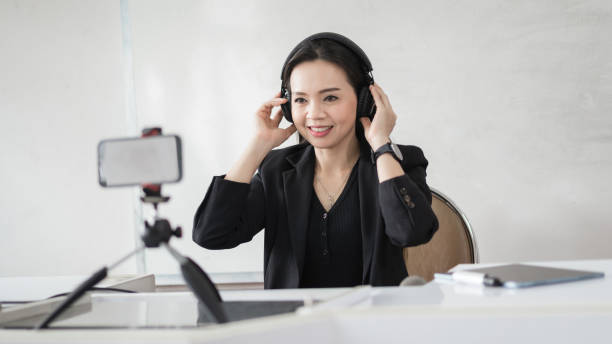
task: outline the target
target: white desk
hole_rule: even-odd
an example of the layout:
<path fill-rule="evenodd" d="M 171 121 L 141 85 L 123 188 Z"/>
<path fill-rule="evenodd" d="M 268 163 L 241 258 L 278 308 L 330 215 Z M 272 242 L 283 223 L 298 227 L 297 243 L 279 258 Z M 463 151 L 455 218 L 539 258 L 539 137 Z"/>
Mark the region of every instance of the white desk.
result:
<path fill-rule="evenodd" d="M 537 262 L 532 264 L 544 266 L 584 270 L 600 271 L 606 274 L 605 278 L 594 279 L 520 289 L 496 288 L 479 286 L 432 282 L 420 288 L 415 288 L 408 298 L 404 288 L 375 288 L 373 300 L 374 305 L 399 305 L 409 306 L 420 305 L 430 305 L 446 309 L 450 308 L 496 310 L 506 308 L 523 309 L 527 308 L 532 309 L 612 309 L 612 260 L 587 260 L 585 261 L 557 262 Z M 452 270 L 482 267 L 495 264 L 481 264 L 477 265 L 459 265 Z"/>
<path fill-rule="evenodd" d="M 516 290 L 462 286 L 434 283 L 419 287 L 391 288 L 372 288 L 368 300 L 353 307 L 321 310 L 303 314 L 285 315 L 191 329 L 111 330 L 58 330 L 44 331 L 0 330 L 0 342 L 208 342 L 222 343 L 233 342 L 266 343 L 285 342 L 298 343 L 336 343 L 340 342 L 361 343 L 401 342 L 446 343 L 494 343 L 540 342 L 545 343 L 612 342 L 612 278 L 612 260 L 540 263 L 544 265 L 606 272 L 606 278 Z M 347 289 L 323 289 L 319 290 L 273 290 L 223 291 L 222 295 L 225 300 L 264 299 L 327 298 L 340 296 Z M 122 298 L 139 298 L 145 307 L 151 307 L 163 297 L 174 298 L 176 308 L 168 311 L 168 316 L 175 317 L 189 313 L 188 305 L 193 305 L 194 298 L 189 293 L 159 293 L 134 295 L 94 295 L 94 302 L 121 302 Z"/>

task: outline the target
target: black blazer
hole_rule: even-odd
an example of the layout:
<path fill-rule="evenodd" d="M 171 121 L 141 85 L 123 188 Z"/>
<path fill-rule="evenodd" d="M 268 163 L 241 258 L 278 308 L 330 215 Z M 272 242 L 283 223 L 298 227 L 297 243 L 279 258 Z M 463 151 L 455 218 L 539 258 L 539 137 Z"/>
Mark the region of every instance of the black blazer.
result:
<path fill-rule="evenodd" d="M 193 233 L 193 241 L 208 249 L 228 249 L 250 240 L 257 233 L 265 227 L 264 252 L 264 288 L 298 288 L 303 268 L 309 215 L 308 210 L 313 194 L 314 156 L 314 148 L 307 142 L 290 147 L 271 151 L 263 161 L 250 184 L 225 180 L 223 176 L 215 176 L 204 198 L 195 215 Z M 407 174 L 379 183 L 376 166 L 371 160 L 370 151 L 364 145 L 358 164 L 358 181 L 363 252 L 363 269 L 362 284 L 377 286 L 397 286 L 407 275 L 402 252 L 403 247 L 422 244 L 429 241 L 437 229 L 438 222 L 431 208 L 431 193 L 426 183 L 426 168 L 428 163 L 419 147 L 413 146 L 400 146 L 404 158 L 401 165 Z"/>

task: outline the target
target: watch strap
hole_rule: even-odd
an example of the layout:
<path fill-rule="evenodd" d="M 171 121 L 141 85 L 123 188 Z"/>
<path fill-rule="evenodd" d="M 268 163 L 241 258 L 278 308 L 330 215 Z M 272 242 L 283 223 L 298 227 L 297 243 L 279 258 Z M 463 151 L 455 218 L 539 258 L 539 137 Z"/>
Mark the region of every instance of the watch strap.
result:
<path fill-rule="evenodd" d="M 400 159 L 396 156 L 395 152 L 392 147 L 392 143 L 391 142 L 387 142 L 387 143 L 378 148 L 376 151 L 372 151 L 372 163 L 376 164 L 377 159 L 382 155 L 387 153 L 391 153 L 391 154 L 399 163 Z"/>

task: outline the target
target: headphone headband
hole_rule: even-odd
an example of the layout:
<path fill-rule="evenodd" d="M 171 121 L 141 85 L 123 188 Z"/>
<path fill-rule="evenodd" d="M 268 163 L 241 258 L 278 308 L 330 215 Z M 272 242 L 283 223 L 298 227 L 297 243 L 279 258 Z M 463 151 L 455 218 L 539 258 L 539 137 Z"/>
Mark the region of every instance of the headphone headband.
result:
<path fill-rule="evenodd" d="M 308 42 L 320 39 L 329 39 L 334 41 L 342 45 L 351 51 L 358 56 L 361 61 L 364 67 L 365 74 L 369 73 L 373 70 L 369 59 L 363 50 L 355 43 L 346 37 L 342 35 L 336 33 L 330 32 L 321 32 L 310 36 L 301 41 L 289 54 L 284 63 L 281 72 L 281 81 L 283 81 L 283 75 L 286 67 L 288 63 L 301 47 Z"/>

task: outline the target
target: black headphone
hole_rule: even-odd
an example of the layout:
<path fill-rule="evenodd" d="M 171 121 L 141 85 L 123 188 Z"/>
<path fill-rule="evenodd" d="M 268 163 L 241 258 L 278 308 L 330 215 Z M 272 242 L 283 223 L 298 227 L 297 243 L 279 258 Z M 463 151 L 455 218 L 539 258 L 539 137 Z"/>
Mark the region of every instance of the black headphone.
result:
<path fill-rule="evenodd" d="M 287 121 L 292 122 L 291 105 L 291 95 L 288 89 L 284 87 L 285 82 L 283 76 L 288 63 L 302 46 L 307 43 L 319 39 L 330 39 L 342 45 L 354 53 L 362 63 L 363 71 L 368 81 L 368 85 L 363 87 L 357 91 L 358 98 L 357 109 L 357 118 L 363 117 L 367 117 L 372 120 L 376 111 L 376 108 L 374 100 L 369 89 L 369 85 L 373 84 L 374 80 L 372 74 L 372 67 L 368 58 L 364 52 L 359 46 L 349 39 L 339 34 L 330 32 L 323 32 L 309 36 L 297 45 L 290 53 L 284 63 L 281 73 L 281 97 L 288 99 L 286 103 L 280 105 L 284 116 Z"/>

